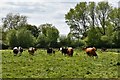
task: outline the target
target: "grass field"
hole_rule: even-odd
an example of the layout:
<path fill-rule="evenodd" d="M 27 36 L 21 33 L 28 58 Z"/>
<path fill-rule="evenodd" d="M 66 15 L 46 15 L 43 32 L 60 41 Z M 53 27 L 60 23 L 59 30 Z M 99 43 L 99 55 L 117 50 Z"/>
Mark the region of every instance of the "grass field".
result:
<path fill-rule="evenodd" d="M 98 57 L 98 59 L 91 57 L 87 56 L 84 51 L 76 50 L 75 49 L 73 57 L 65 56 L 64 56 L 58 51 L 56 51 L 56 53 L 52 55 L 48 55 L 45 50 L 41 50 L 41 49 L 36 51 L 34 56 L 28 54 L 27 50 L 23 52 L 22 56 L 14 56 L 12 52 L 12 50 L 2 50 L 2 58 L 2 78 L 118 78 L 118 66 L 120 66 L 120 60 L 118 63 L 118 54 L 120 53 L 114 52 L 105 52 L 97 51 Z"/>

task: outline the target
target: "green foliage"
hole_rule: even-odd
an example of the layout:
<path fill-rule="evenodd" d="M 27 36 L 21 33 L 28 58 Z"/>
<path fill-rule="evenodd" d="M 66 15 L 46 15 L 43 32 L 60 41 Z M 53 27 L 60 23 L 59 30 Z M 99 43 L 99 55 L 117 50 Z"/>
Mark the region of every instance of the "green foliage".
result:
<path fill-rule="evenodd" d="M 98 30 L 93 27 L 92 26 L 88 32 L 87 45 L 90 46 L 99 46 L 101 41 L 100 39 L 101 35 L 96 31 Z"/>
<path fill-rule="evenodd" d="M 8 45 L 12 47 L 12 48 L 16 46 L 18 46 L 18 40 L 16 35 L 17 31 L 15 30 L 10 30 L 7 35 L 6 37 L 7 39 Z"/>
<path fill-rule="evenodd" d="M 78 46 L 78 48 L 84 46 L 85 45 L 85 41 L 81 40 L 72 40 L 71 45 L 73 48 L 77 48 Z"/>
<path fill-rule="evenodd" d="M 59 44 L 62 48 L 62 46 L 68 47 L 66 46 L 71 46 L 71 43 L 72 41 L 70 37 L 61 35 L 59 38 Z"/>
<path fill-rule="evenodd" d="M 34 36 L 30 33 L 31 32 L 27 30 L 23 28 L 24 29 L 16 30 L 10 30 L 7 34 L 6 38 L 7 38 L 8 45 L 12 48 L 16 46 L 20 46 L 26 48 L 34 45 L 35 41 Z"/>
<path fill-rule="evenodd" d="M 101 34 L 106 35 L 106 28 L 105 27 L 107 26 L 106 23 L 107 22 L 109 18 L 108 15 L 110 12 L 112 8 L 109 4 L 110 3 L 106 2 L 102 1 L 104 2 L 99 2 L 96 8 L 97 18 L 99 23 L 97 23 L 99 27 L 100 26 L 102 27 L 100 28 L 99 28 L 99 32 L 100 30 Z M 99 24 L 100 24 L 101 25 L 99 25 Z"/>
<path fill-rule="evenodd" d="M 48 43 L 47 39 L 46 39 L 45 35 L 42 35 L 42 34 L 38 36 L 37 39 L 36 47 L 45 48 L 46 48 L 46 47 Z"/>
<path fill-rule="evenodd" d="M 96 21 L 95 22 L 96 16 L 95 18 L 96 14 L 95 16 L 96 5 L 95 2 L 89 2 L 88 9 L 88 14 L 90 17 L 89 16 L 88 21 L 90 25 L 91 26 L 95 27 Z"/>
<path fill-rule="evenodd" d="M 110 17 L 110 21 L 113 23 L 113 27 L 115 31 L 120 30 L 120 14 L 119 16 L 120 12 L 120 8 L 113 8 L 109 14 L 108 16 Z"/>
<path fill-rule="evenodd" d="M 19 30 L 18 29 L 17 36 L 19 44 L 19 46 L 26 48 L 31 47 L 29 46 L 34 46 L 35 41 L 36 41 L 34 37 L 31 33 L 31 32 L 27 30 L 24 28 Z"/>
<path fill-rule="evenodd" d="M 118 73 L 119 75 L 118 68 L 120 62 L 118 59 L 118 54 L 120 53 L 112 52 L 100 52 L 98 49 L 96 53 L 98 54 L 98 59 L 95 59 L 92 57 L 87 56 L 84 51 L 74 49 L 74 52 L 73 57 L 64 56 L 59 52 L 57 50 L 55 55 L 48 55 L 45 50 L 40 50 L 38 49 L 35 53 L 35 55 L 33 56 L 28 54 L 27 50 L 23 52 L 22 56 L 14 56 L 12 52 L 12 50 L 3 50 L 2 53 L 0 51 L 0 55 L 2 55 L 2 78 L 30 78 L 34 79 L 39 78 L 56 78 L 54 79 L 61 78 L 114 78 L 118 79 Z"/>
<path fill-rule="evenodd" d="M 66 14 L 65 15 L 66 22 L 70 27 L 70 34 L 71 32 L 74 36 L 75 37 L 78 39 L 79 39 L 81 34 L 82 36 L 86 31 L 88 27 L 87 24 L 86 20 L 87 22 L 87 3 L 85 2 L 80 2 L 80 3 L 76 5 L 74 9 L 70 9 L 70 11 Z"/>
<path fill-rule="evenodd" d="M 34 25 L 27 24 L 21 27 L 25 28 L 31 32 L 32 35 L 33 33 L 33 36 L 37 38 L 39 34 L 40 30 L 39 32 L 38 28 Z"/>
<path fill-rule="evenodd" d="M 40 44 L 43 44 L 45 42 L 45 45 L 44 45 L 45 47 L 55 47 L 56 44 L 57 44 L 57 41 L 59 37 L 59 31 L 57 30 L 57 28 L 55 28 L 54 26 L 52 26 L 52 24 L 47 24 L 47 23 L 46 24 L 43 24 L 39 26 L 39 29 L 41 32 L 40 35 L 38 36 L 37 41 L 39 41 L 37 42 L 40 45 Z M 43 37 L 41 38 L 41 37 Z M 43 39 L 42 38 L 43 38 Z M 41 45 L 42 46 L 42 45 Z"/>
<path fill-rule="evenodd" d="M 113 34 L 113 40 L 112 38 L 113 42 L 113 45 L 116 47 L 120 47 L 120 31 L 115 31 Z M 116 44 L 116 45 L 115 46 L 115 44 Z"/>

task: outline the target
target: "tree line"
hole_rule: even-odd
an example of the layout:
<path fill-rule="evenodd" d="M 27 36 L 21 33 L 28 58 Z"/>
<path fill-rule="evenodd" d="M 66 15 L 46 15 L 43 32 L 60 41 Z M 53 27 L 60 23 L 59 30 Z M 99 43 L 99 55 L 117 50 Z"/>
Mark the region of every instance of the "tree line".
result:
<path fill-rule="evenodd" d="M 71 8 L 67 14 L 65 14 L 66 23 L 70 26 L 70 32 L 69 34 L 73 35 L 71 36 L 79 40 L 80 39 L 84 40 L 88 46 L 105 47 L 113 47 L 120 48 L 120 14 L 120 8 L 114 7 L 113 7 L 107 2 L 97 2 L 99 3 L 92 2 L 86 3 L 88 2 L 80 2 L 74 7 L 76 8 Z"/>
<path fill-rule="evenodd" d="M 2 42 L 0 42 L 0 45 L 1 43 L 3 49 L 8 48 L 8 47 L 12 48 L 16 46 L 20 46 L 24 48 L 28 48 L 28 47 L 32 46 L 40 48 L 44 48 L 51 47 L 57 48 L 63 46 L 70 46 L 76 48 L 76 47 L 91 46 L 100 47 L 98 48 L 105 47 L 109 48 L 113 47 L 116 48 L 120 48 L 120 8 L 113 7 L 107 2 L 100 2 L 96 4 L 95 2 L 88 2 L 90 3 L 85 2 L 81 2 L 77 4 L 76 4 L 75 8 L 70 8 L 69 12 L 65 14 L 65 19 L 67 24 L 70 28 L 70 31 L 68 35 L 61 35 L 59 34 L 59 30 L 52 24 L 47 23 L 43 24 L 41 24 L 38 27 L 34 25 L 28 24 L 27 19 L 27 17 L 23 15 L 10 13 L 7 14 L 6 17 L 2 18 L 2 21 L 3 23 L 0 29 L 0 31 L 2 34 Z"/>

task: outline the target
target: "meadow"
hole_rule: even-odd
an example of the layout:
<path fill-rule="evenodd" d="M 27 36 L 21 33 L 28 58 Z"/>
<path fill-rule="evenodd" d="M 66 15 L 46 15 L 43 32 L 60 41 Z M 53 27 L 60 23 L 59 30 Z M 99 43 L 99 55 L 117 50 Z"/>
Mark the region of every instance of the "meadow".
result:
<path fill-rule="evenodd" d="M 12 50 L 3 50 L 0 53 L 2 56 L 2 78 L 118 78 L 118 71 L 119 73 L 118 67 L 120 66 L 120 62 L 118 59 L 118 52 L 102 52 L 99 50 L 97 50 L 98 57 L 97 59 L 92 57 L 87 56 L 84 51 L 76 49 L 74 52 L 73 57 L 66 56 L 62 55 L 60 51 L 56 50 L 56 53 L 51 55 L 48 55 L 46 51 L 47 50 L 40 49 L 36 51 L 34 56 L 28 54 L 27 50 L 23 52 L 22 56 L 14 56 Z"/>

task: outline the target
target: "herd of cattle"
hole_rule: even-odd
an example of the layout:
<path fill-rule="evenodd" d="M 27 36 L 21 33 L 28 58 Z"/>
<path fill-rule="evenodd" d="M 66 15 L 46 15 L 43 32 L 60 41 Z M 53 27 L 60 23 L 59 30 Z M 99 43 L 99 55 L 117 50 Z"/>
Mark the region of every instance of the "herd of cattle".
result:
<path fill-rule="evenodd" d="M 63 55 L 67 55 L 72 57 L 74 52 L 74 51 L 72 47 L 64 48 L 66 47 L 61 47 L 60 49 L 59 47 L 59 52 L 60 50 Z M 85 47 L 87 48 L 83 48 L 83 49 L 86 53 L 88 56 L 93 56 L 98 57 L 98 55 L 96 53 L 96 48 L 94 47 Z M 15 57 L 18 53 L 21 57 L 22 52 L 24 51 L 22 47 L 15 47 L 14 46 L 13 51 Z M 31 47 L 28 49 L 28 53 L 32 55 L 34 55 L 34 54 L 37 49 L 33 47 Z M 55 50 L 52 49 L 54 48 L 47 48 L 47 53 L 50 54 L 55 54 Z"/>

